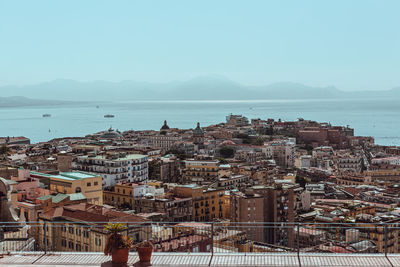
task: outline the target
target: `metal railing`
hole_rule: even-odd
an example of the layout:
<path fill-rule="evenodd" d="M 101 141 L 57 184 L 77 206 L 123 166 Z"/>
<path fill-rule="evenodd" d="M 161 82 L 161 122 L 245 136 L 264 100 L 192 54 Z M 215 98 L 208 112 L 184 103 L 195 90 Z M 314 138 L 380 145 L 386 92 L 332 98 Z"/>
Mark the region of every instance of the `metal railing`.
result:
<path fill-rule="evenodd" d="M 224 253 L 263 253 L 267 252 L 316 253 L 380 253 L 384 254 L 400 252 L 400 225 L 396 223 L 293 223 L 219 222 L 184 222 L 180 223 L 158 222 L 122 222 L 126 227 L 125 233 L 133 239 L 135 243 L 145 240 L 152 240 L 155 252 Z M 10 223 L 0 223 L 0 253 L 23 251 L 58 252 L 103 252 L 108 235 L 104 229 L 105 222 L 46 221 L 38 222 Z"/>

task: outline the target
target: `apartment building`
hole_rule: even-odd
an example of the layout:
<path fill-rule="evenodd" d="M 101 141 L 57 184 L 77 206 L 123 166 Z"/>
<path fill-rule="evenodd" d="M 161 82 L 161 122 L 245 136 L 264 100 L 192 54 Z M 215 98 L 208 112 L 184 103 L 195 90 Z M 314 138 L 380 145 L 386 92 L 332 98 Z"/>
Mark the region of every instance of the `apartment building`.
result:
<path fill-rule="evenodd" d="M 362 157 L 358 155 L 343 154 L 338 156 L 337 161 L 337 170 L 340 172 L 357 173 L 355 174 L 361 173 L 362 169 Z"/>
<path fill-rule="evenodd" d="M 172 197 L 140 197 L 134 199 L 135 203 L 135 213 L 152 213 L 156 212 L 164 214 L 164 220 L 168 222 L 186 222 L 192 220 L 193 206 L 191 197 L 179 198 L 171 196 Z"/>
<path fill-rule="evenodd" d="M 127 224 L 129 236 L 133 238 L 135 243 L 151 238 L 151 227 L 147 227 L 146 220 L 134 215 L 129 215 L 122 212 L 113 211 L 102 206 L 83 203 L 74 205 L 70 205 L 54 208 L 40 214 L 39 219 L 39 231 L 38 246 L 40 250 L 46 247 L 48 251 L 93 252 L 103 252 L 108 234 L 104 229 L 104 223 L 109 222 L 123 222 Z"/>
<path fill-rule="evenodd" d="M 0 177 L 7 179 L 11 179 L 11 177 L 15 177 L 18 176 L 18 170 L 17 168 L 5 167 L 1 167 L 0 170 Z"/>
<path fill-rule="evenodd" d="M 30 176 L 38 179 L 44 183 L 49 185 L 49 190 L 55 192 L 64 194 L 68 194 L 81 193 L 85 196 L 88 202 L 94 204 L 99 205 L 103 204 L 102 177 L 98 175 L 95 175 L 83 172 L 61 172 L 57 175 L 31 171 Z"/>
<path fill-rule="evenodd" d="M 268 157 L 272 156 L 272 159 L 274 159 L 277 165 L 280 166 L 288 168 L 293 167 L 295 162 L 296 142 L 295 138 L 290 138 L 286 140 L 284 140 L 271 142 L 266 145 L 270 148 L 264 148 L 264 152 Z"/>
<path fill-rule="evenodd" d="M 155 180 L 166 182 L 179 182 L 180 176 L 181 178 L 180 165 L 181 161 L 175 156 L 171 155 L 167 155 L 156 159 L 151 159 L 149 162 L 149 178 Z"/>
<path fill-rule="evenodd" d="M 226 117 L 226 123 L 229 125 L 238 127 L 242 126 L 246 126 L 249 125 L 249 119 L 241 115 L 235 115 L 231 114 L 227 116 Z"/>
<path fill-rule="evenodd" d="M 118 182 L 146 182 L 148 178 L 148 155 L 132 154 L 127 155 L 124 153 L 112 153 L 105 155 L 94 155 L 96 154 L 82 156 L 78 156 L 73 165 L 73 169 L 80 170 L 100 175 L 103 179 L 102 186 L 107 187 L 114 186 Z"/>
<path fill-rule="evenodd" d="M 124 208 L 135 209 L 135 198 L 139 198 L 147 196 L 159 196 L 164 194 L 164 188 L 158 188 L 154 186 L 147 184 L 125 183 L 117 183 L 113 188 L 104 190 L 103 195 L 104 203 L 110 205 L 117 207 Z"/>
<path fill-rule="evenodd" d="M 400 168 L 398 169 L 380 169 L 370 170 L 363 172 L 363 175 L 371 181 L 374 182 L 394 183 L 399 183 L 400 181 Z"/>
<path fill-rule="evenodd" d="M 228 190 L 239 189 L 246 186 L 246 185 L 249 181 L 249 176 L 245 175 L 233 175 L 231 176 L 218 178 L 214 183 L 210 185 L 210 187 L 215 188 Z"/>
<path fill-rule="evenodd" d="M 374 157 L 371 161 L 371 164 L 376 165 L 392 165 L 399 166 L 400 164 L 400 156 L 393 156 L 393 157 L 375 158 Z"/>
<path fill-rule="evenodd" d="M 229 209 L 225 200 L 225 189 L 219 189 L 207 188 L 206 186 L 190 185 L 179 185 L 174 188 L 174 192 L 176 196 L 181 197 L 188 197 L 192 198 L 193 209 L 192 212 L 193 212 L 192 216 L 193 220 L 205 222 L 223 218 L 223 214 L 229 213 L 224 209 Z"/>
<path fill-rule="evenodd" d="M 211 181 L 216 178 L 218 177 L 219 164 L 219 160 L 186 160 L 185 163 L 185 178 L 187 182 L 192 182 L 197 183 L 195 182 Z"/>
<path fill-rule="evenodd" d="M 244 223 L 242 230 L 246 232 L 249 240 L 260 242 L 265 242 L 267 234 L 267 227 L 258 227 L 257 223 L 263 223 L 265 215 L 264 215 L 266 207 L 264 206 L 265 204 L 264 197 L 259 194 L 255 194 L 253 190 L 248 190 L 245 192 L 238 191 L 234 192 L 231 192 L 230 201 L 231 221 L 235 223 Z M 246 228 L 245 223 L 251 223 Z"/>
<path fill-rule="evenodd" d="M 254 186 L 248 189 L 244 192 L 232 192 L 230 204 L 232 222 L 243 223 L 268 223 L 269 227 L 262 227 L 262 229 L 253 225 L 244 226 L 243 230 L 247 231 L 249 237 L 254 238 L 252 240 L 269 244 L 284 246 L 293 247 L 294 241 L 293 228 L 285 226 L 289 223 L 294 222 L 294 212 L 295 200 L 293 186 L 284 184 L 276 184 L 272 186 Z"/>
<path fill-rule="evenodd" d="M 360 240 L 371 240 L 376 244 L 376 248 L 378 253 L 399 253 L 399 232 L 398 225 L 399 221 L 398 219 L 392 220 L 382 220 L 382 224 L 384 221 L 386 228 L 382 225 L 378 226 L 370 223 L 374 222 L 372 219 L 373 215 L 365 216 L 359 218 L 369 218 L 366 220 L 357 220 L 356 224 L 348 225 L 348 227 L 355 227 L 360 233 Z"/>
<path fill-rule="evenodd" d="M 140 136 L 140 140 L 145 143 L 152 147 L 159 148 L 164 151 L 169 151 L 167 150 L 171 149 L 175 142 L 182 141 L 182 136 L 178 135 L 179 134 L 170 133 L 166 130 L 164 130 L 159 133 L 153 134 L 148 134 L 142 135 Z"/>
<path fill-rule="evenodd" d="M 134 208 L 134 197 L 133 193 L 134 189 L 132 183 L 116 183 L 113 188 L 109 190 L 105 189 L 103 192 L 103 200 L 104 204 L 111 205 L 111 206 L 120 207 L 124 208 L 124 207 L 132 209 Z"/>

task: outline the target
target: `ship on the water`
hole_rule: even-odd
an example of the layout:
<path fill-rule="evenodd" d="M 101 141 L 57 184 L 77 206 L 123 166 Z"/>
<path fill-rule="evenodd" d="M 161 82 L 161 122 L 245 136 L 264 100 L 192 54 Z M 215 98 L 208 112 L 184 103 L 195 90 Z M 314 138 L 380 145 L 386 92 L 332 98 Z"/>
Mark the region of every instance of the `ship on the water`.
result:
<path fill-rule="evenodd" d="M 44 114 L 41 116 L 45 118 L 46 117 L 51 117 L 51 114 Z"/>
<path fill-rule="evenodd" d="M 115 116 L 111 114 L 108 114 L 104 115 L 104 118 L 114 118 Z"/>

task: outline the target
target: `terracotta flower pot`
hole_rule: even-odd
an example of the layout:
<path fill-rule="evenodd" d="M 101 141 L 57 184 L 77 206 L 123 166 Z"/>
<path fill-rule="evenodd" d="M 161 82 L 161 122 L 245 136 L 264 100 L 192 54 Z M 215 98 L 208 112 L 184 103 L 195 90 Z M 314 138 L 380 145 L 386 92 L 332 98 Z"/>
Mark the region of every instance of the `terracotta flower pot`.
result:
<path fill-rule="evenodd" d="M 129 254 L 129 249 L 125 248 L 115 250 L 112 254 L 112 262 L 115 263 L 127 263 Z"/>
<path fill-rule="evenodd" d="M 137 249 L 140 261 L 141 262 L 150 262 L 153 248 L 151 247 L 138 247 Z"/>

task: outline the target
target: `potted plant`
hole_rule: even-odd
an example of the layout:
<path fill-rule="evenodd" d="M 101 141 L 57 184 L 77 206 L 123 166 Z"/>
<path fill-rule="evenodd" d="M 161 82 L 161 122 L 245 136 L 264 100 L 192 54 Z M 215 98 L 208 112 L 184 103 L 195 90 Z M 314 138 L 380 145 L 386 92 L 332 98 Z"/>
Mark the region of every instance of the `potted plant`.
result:
<path fill-rule="evenodd" d="M 153 245 L 151 241 L 148 241 L 146 240 L 136 245 L 136 247 L 140 261 L 141 262 L 150 262 L 153 249 Z"/>
<path fill-rule="evenodd" d="M 104 250 L 104 255 L 112 255 L 112 263 L 127 263 L 129 254 L 129 250 L 133 247 L 133 239 L 128 236 L 123 236 L 121 232 L 127 229 L 122 223 L 109 223 L 103 228 L 110 234 L 107 238 Z"/>

